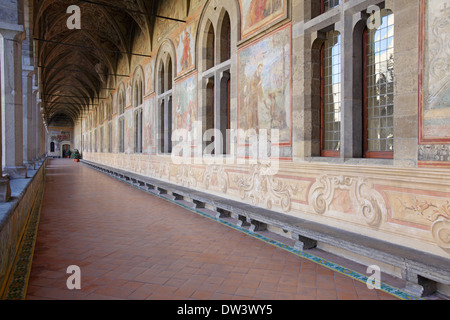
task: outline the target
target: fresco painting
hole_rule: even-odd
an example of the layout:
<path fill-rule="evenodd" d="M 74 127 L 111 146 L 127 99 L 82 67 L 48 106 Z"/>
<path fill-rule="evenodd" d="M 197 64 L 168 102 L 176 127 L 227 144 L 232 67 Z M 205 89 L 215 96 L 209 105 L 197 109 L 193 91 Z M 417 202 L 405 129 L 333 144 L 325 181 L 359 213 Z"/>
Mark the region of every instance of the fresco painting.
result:
<path fill-rule="evenodd" d="M 189 136 L 194 142 L 195 127 L 198 113 L 197 106 L 197 76 L 192 76 L 176 84 L 175 91 L 175 95 L 176 129 L 186 129 Z"/>
<path fill-rule="evenodd" d="M 125 112 L 125 145 L 126 147 L 125 152 L 128 153 L 132 153 L 133 148 L 134 144 L 133 137 L 134 133 L 133 124 L 133 110 L 130 109 Z"/>
<path fill-rule="evenodd" d="M 129 80 L 126 84 L 127 91 L 126 94 L 126 104 L 125 108 L 129 107 L 131 104 L 132 93 L 131 95 L 132 89 L 131 84 L 131 80 Z"/>
<path fill-rule="evenodd" d="M 194 23 L 185 28 L 175 40 L 175 44 L 177 53 L 177 75 L 185 71 L 192 69 L 194 66 L 195 60 L 194 56 L 195 52 L 195 42 L 196 24 Z"/>
<path fill-rule="evenodd" d="M 423 108 L 422 138 L 431 142 L 441 142 L 450 141 L 450 79 L 448 76 L 448 71 L 450 67 L 450 52 L 447 47 L 450 42 L 450 20 L 448 16 L 450 5 L 450 0 L 430 0 L 426 2 L 425 39 L 427 49 L 424 53 L 425 69 Z"/>
<path fill-rule="evenodd" d="M 285 16 L 286 8 L 286 0 L 240 0 L 242 12 L 242 33 L 244 37 L 253 32 L 261 27 L 266 25 L 280 18 Z"/>
<path fill-rule="evenodd" d="M 278 129 L 280 133 L 280 143 L 287 144 L 291 143 L 291 61 L 290 36 L 290 28 L 285 28 L 268 36 L 259 42 L 251 45 L 239 52 L 239 79 L 238 92 L 239 96 L 238 121 L 238 128 L 245 130 L 253 130 L 258 134 L 260 129 Z"/>
<path fill-rule="evenodd" d="M 144 122 L 143 131 L 143 149 L 145 153 L 151 154 L 155 141 L 155 134 L 154 117 L 155 113 L 154 106 L 154 99 L 152 98 L 144 101 L 144 105 L 143 112 L 143 124 Z"/>
<path fill-rule="evenodd" d="M 182 19 L 186 17 L 188 9 L 188 2 L 185 0 L 165 0 L 163 6 L 159 6 L 158 15 L 164 17 L 170 17 L 176 19 Z M 160 39 L 164 38 L 164 35 L 168 34 L 173 28 L 176 24 L 171 23 L 171 21 L 167 19 L 156 19 L 155 26 L 155 33 L 154 38 L 159 42 Z"/>
<path fill-rule="evenodd" d="M 145 86 L 145 93 L 149 93 L 152 92 L 153 88 L 152 83 L 152 79 L 151 75 L 153 74 L 152 61 L 146 64 L 144 68 L 144 73 L 146 77 Z"/>

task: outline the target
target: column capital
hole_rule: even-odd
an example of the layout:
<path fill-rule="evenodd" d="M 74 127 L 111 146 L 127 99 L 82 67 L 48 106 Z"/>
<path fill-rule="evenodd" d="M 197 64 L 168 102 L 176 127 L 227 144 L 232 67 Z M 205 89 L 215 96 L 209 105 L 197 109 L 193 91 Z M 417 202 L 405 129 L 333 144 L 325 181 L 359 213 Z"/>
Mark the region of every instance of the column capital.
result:
<path fill-rule="evenodd" d="M 22 69 L 23 75 L 30 77 L 34 75 L 35 71 L 35 70 L 34 66 L 30 65 L 22 65 Z"/>
<path fill-rule="evenodd" d="M 23 25 L 10 24 L 8 23 L 0 22 L 0 33 L 5 39 L 15 41 L 22 41 L 25 39 L 26 35 Z"/>

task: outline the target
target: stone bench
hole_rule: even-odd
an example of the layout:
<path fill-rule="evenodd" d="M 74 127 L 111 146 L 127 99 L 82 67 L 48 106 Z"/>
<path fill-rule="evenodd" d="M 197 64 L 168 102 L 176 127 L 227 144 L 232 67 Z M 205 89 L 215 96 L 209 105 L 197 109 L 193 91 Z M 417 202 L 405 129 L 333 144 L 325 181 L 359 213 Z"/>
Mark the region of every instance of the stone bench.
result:
<path fill-rule="evenodd" d="M 186 200 L 191 201 L 194 208 L 201 209 L 208 206 L 213 208 L 216 218 L 228 217 L 232 214 L 237 216 L 237 226 L 248 226 L 250 231 L 255 232 L 266 230 L 268 225 L 276 227 L 290 233 L 295 241 L 295 248 L 302 251 L 314 248 L 320 242 L 397 267 L 402 271 L 402 278 L 407 282 L 404 291 L 416 296 L 426 296 L 435 292 L 437 282 L 450 286 L 450 260 L 416 250 L 391 243 L 357 234 L 329 226 L 287 215 L 271 210 L 253 206 L 245 203 L 225 198 L 133 173 L 84 160 L 82 162 L 100 171 L 116 177 L 143 189 L 173 201 Z"/>

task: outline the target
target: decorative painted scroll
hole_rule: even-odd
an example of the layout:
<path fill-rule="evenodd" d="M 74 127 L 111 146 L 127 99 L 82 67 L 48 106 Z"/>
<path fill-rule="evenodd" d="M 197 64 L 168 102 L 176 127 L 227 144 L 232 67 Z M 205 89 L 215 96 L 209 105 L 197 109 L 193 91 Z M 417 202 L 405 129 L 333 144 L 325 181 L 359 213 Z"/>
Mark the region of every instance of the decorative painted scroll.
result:
<path fill-rule="evenodd" d="M 344 213 L 351 212 L 359 214 L 369 226 L 378 227 L 387 211 L 385 201 L 379 192 L 375 190 L 371 182 L 365 179 L 346 176 L 331 176 L 323 175 L 317 179 L 316 183 L 311 188 L 309 198 L 314 211 L 319 214 L 324 214 L 328 211 L 337 208 L 347 208 Z M 336 201 L 343 198 L 344 193 L 347 204 L 345 205 L 336 206 Z"/>
<path fill-rule="evenodd" d="M 272 209 L 274 205 L 280 207 L 286 213 L 291 211 L 292 207 L 292 198 L 298 191 L 298 187 L 284 182 L 272 175 L 265 174 L 269 167 L 261 164 L 252 165 L 250 169 L 250 177 L 245 176 L 235 177 L 235 181 L 237 184 L 242 200 L 249 199 L 254 206 L 264 204 L 268 209 Z"/>

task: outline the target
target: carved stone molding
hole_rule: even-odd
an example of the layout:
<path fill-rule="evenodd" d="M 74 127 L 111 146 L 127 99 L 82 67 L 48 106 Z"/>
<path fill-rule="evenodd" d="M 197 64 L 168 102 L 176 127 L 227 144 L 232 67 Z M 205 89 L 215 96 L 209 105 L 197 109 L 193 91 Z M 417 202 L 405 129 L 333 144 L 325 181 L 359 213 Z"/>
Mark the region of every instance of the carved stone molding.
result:
<path fill-rule="evenodd" d="M 285 213 L 290 212 L 292 208 L 292 196 L 298 192 L 297 186 L 284 183 L 272 175 L 266 174 L 270 165 L 257 164 L 250 167 L 250 177 L 235 177 L 235 181 L 237 184 L 242 200 L 250 199 L 253 205 L 260 205 L 262 202 L 268 209 L 272 209 L 274 205 L 280 206 Z"/>
<path fill-rule="evenodd" d="M 211 165 L 207 167 L 204 177 L 204 184 L 206 189 L 208 190 L 211 186 L 216 184 L 217 182 L 219 189 L 220 187 L 220 191 L 226 194 L 228 190 L 228 176 L 226 172 L 222 166 L 215 165 Z"/>
<path fill-rule="evenodd" d="M 195 173 L 193 168 L 189 165 L 180 165 L 177 170 L 176 179 L 177 183 L 185 187 L 196 188 L 198 179 L 198 174 Z"/>
<path fill-rule="evenodd" d="M 381 223 L 383 217 L 387 211 L 385 202 L 382 196 L 373 187 L 372 183 L 365 179 L 346 176 L 333 176 L 321 175 L 313 185 L 309 193 L 310 204 L 316 213 L 323 215 L 330 209 L 330 205 L 335 198 L 336 190 L 348 190 L 353 206 L 369 226 L 378 227 Z"/>
<path fill-rule="evenodd" d="M 450 145 L 422 145 L 420 146 L 419 147 L 419 161 L 443 161 L 445 162 L 450 161 Z"/>

